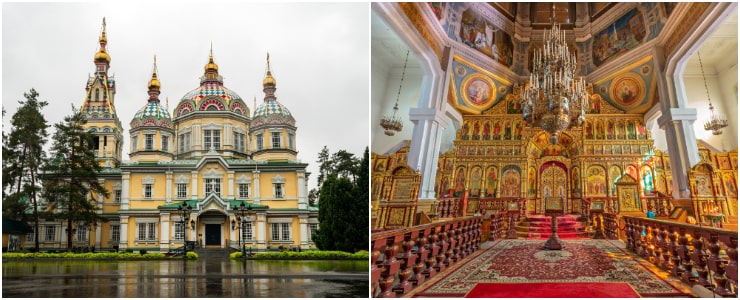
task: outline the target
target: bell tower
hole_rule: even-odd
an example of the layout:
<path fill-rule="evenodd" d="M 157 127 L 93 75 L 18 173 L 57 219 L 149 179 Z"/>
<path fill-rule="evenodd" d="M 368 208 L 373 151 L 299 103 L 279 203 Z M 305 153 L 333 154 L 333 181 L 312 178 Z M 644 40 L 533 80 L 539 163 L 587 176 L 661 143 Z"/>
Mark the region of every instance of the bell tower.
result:
<path fill-rule="evenodd" d="M 88 119 L 84 129 L 95 134 L 96 138 L 93 146 L 96 154 L 96 158 L 102 167 L 115 167 L 121 160 L 123 146 L 122 125 L 115 110 L 114 99 L 116 87 L 114 78 L 108 75 L 111 58 L 106 49 L 107 41 L 105 17 L 103 19 L 101 32 L 99 39 L 100 48 L 94 56 L 95 71 L 93 75 L 89 77 L 86 86 L 86 95 L 80 108 L 80 112 Z"/>

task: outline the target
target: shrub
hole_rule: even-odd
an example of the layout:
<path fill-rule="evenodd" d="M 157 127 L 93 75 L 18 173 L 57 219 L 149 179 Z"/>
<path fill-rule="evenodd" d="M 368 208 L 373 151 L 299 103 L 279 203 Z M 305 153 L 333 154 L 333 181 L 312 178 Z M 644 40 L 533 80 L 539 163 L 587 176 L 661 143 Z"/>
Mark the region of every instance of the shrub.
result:
<path fill-rule="evenodd" d="M 138 252 L 142 255 L 143 255 L 147 254 L 147 250 L 146 249 L 142 249 Z"/>
<path fill-rule="evenodd" d="M 127 253 L 133 253 L 133 249 L 132 249 L 129 248 L 124 251 Z"/>
<path fill-rule="evenodd" d="M 199 257 L 197 253 L 190 251 L 186 253 L 186 256 L 188 260 L 197 260 Z"/>

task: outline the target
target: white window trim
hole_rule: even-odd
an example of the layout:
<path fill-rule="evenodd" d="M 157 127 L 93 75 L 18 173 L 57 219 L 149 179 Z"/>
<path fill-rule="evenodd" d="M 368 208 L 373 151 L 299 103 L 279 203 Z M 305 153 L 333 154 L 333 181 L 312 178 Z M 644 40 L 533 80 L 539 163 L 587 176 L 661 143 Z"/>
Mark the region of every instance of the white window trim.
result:
<path fill-rule="evenodd" d="M 275 175 L 277 176 L 272 177 L 271 182 L 274 183 L 285 183 L 285 177 L 283 177 L 279 174 Z"/>

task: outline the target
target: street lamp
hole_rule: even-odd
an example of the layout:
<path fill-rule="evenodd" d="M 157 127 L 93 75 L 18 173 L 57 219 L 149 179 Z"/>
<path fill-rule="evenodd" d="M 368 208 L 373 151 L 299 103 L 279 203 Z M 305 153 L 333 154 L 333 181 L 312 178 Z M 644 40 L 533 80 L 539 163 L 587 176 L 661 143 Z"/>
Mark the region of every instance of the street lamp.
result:
<path fill-rule="evenodd" d="M 184 243 L 183 248 L 183 259 L 184 261 L 188 258 L 186 256 L 188 243 L 187 238 L 187 227 L 191 212 L 192 212 L 192 206 L 188 205 L 184 202 L 178 208 L 178 213 L 181 217 L 179 222 L 183 230 L 183 239 Z"/>
<path fill-rule="evenodd" d="M 246 205 L 243 201 L 239 206 L 234 209 L 235 217 L 236 215 L 236 221 L 232 220 L 232 231 L 238 224 L 237 234 L 238 232 L 238 246 L 241 246 L 242 253 L 242 257 L 246 259 L 246 253 L 245 244 L 241 240 L 243 227 L 246 222 L 247 224 L 247 217 L 251 212 L 252 208 L 251 205 Z"/>

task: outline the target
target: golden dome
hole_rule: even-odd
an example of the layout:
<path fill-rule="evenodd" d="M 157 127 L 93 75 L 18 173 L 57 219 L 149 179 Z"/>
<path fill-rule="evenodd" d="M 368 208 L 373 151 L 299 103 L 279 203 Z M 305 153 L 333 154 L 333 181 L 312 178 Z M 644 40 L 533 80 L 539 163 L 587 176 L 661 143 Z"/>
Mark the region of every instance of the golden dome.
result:
<path fill-rule="evenodd" d="M 275 79 L 272 76 L 270 71 L 268 70 L 265 78 L 263 81 L 263 87 L 267 87 L 270 86 L 275 87 L 276 83 Z"/>
<path fill-rule="evenodd" d="M 111 59 L 111 58 L 107 53 L 104 48 L 101 47 L 99 51 L 96 53 L 94 57 L 94 61 L 103 61 L 103 60 L 109 63 L 110 63 Z"/>
<path fill-rule="evenodd" d="M 263 87 L 266 88 L 269 86 L 271 87 L 275 87 L 276 83 L 276 81 L 272 75 L 271 73 L 270 64 L 269 52 L 268 51 L 266 61 L 267 59 L 267 71 L 265 77 L 263 81 Z"/>
<path fill-rule="evenodd" d="M 158 91 L 161 87 L 160 82 L 158 79 L 157 73 L 156 58 L 156 54 L 154 57 L 154 64 L 153 68 L 152 77 L 148 85 L 149 90 L 154 90 Z"/>
<path fill-rule="evenodd" d="M 214 72 L 218 72 L 218 65 L 214 63 L 213 57 L 212 53 L 209 57 L 209 61 L 208 64 L 206 64 L 204 68 L 206 72 L 212 71 Z"/>

